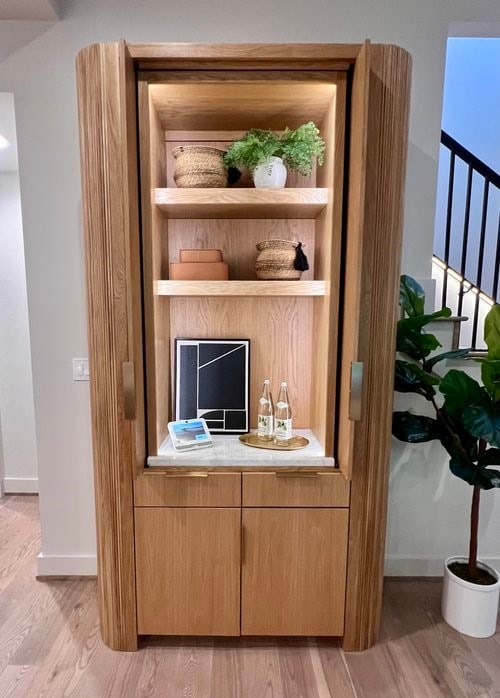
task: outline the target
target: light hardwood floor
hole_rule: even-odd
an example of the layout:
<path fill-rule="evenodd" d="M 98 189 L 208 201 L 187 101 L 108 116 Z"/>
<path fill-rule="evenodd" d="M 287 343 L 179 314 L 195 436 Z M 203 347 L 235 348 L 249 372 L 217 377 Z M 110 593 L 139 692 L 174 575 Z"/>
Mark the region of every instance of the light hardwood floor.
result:
<path fill-rule="evenodd" d="M 32 496 L 7 496 L 0 500 L 0 698 L 72 697 L 85 698 L 128 698 L 156 696 L 163 698 L 386 698 L 483 697 L 500 698 L 500 627 L 493 639 L 477 640 L 460 635 L 444 624 L 439 613 L 440 580 L 386 580 L 381 639 L 377 646 L 363 653 L 343 653 L 336 642 L 307 639 L 226 639 L 146 638 L 137 653 L 120 653 L 109 650 L 100 640 L 97 617 L 95 580 L 80 579 L 35 581 L 35 559 L 40 543 L 37 498 Z"/>

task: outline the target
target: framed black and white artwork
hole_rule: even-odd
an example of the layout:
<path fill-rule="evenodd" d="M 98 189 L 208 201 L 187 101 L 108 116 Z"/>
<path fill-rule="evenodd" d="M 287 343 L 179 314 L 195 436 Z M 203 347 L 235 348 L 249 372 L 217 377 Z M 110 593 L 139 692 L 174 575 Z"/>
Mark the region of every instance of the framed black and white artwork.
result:
<path fill-rule="evenodd" d="M 185 419 L 204 418 L 211 433 L 230 433 L 241 434 L 249 431 L 249 349 L 250 341 L 246 339 L 215 339 L 175 338 L 175 412 L 176 420 Z"/>

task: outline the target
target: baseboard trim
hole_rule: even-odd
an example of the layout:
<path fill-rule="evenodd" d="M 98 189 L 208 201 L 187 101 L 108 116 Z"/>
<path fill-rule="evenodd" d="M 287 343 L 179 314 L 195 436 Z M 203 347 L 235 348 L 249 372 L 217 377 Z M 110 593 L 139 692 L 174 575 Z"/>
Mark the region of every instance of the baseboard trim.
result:
<path fill-rule="evenodd" d="M 97 559 L 95 555 L 89 555 L 85 556 L 81 555 L 68 556 L 62 555 L 46 555 L 40 553 L 37 558 L 37 578 L 78 576 L 85 577 L 95 577 L 97 574 Z"/>
<path fill-rule="evenodd" d="M 391 577 L 442 577 L 445 557 L 431 558 L 408 558 L 388 556 L 385 559 L 384 576 Z M 499 571 L 500 571 L 500 557 L 484 557 L 480 556 L 481 561 Z"/>
<path fill-rule="evenodd" d="M 4 480 L 4 494 L 38 494 L 39 490 L 39 485 L 38 478 L 14 478 L 6 477 Z"/>

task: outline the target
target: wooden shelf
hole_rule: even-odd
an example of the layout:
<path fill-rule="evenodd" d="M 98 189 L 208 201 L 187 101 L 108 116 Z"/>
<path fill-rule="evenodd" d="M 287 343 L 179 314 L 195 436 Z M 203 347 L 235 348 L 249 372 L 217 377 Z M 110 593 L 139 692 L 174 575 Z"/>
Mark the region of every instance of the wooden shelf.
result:
<path fill-rule="evenodd" d="M 162 188 L 155 190 L 155 204 L 170 218 L 184 219 L 223 218 L 292 218 L 315 219 L 328 203 L 328 188 L 255 189 L 251 188 L 214 188 L 204 189 Z"/>
<path fill-rule="evenodd" d="M 326 295 L 327 282 L 323 281 L 267 281 L 255 280 L 233 281 L 175 281 L 161 280 L 156 282 L 155 291 L 156 295 L 175 296 L 288 296 L 322 296 Z"/>

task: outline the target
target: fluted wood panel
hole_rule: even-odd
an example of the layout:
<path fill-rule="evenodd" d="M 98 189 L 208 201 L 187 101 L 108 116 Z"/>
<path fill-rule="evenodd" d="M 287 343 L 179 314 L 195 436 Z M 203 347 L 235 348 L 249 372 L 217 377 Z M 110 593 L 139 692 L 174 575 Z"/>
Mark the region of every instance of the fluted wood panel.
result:
<path fill-rule="evenodd" d="M 372 45 L 370 49 L 369 70 L 360 80 L 368 79 L 367 96 L 364 105 L 368 135 L 365 158 L 350 165 L 364 168 L 364 196 L 361 204 L 364 215 L 358 219 L 361 227 L 359 257 L 360 276 L 357 354 L 354 359 L 364 362 L 363 417 L 353 425 L 353 450 L 345 633 L 342 644 L 346 650 L 364 650 L 377 640 L 381 612 L 392 409 L 396 318 L 403 219 L 403 203 L 408 137 L 408 120 L 411 59 L 408 53 L 399 47 L 387 45 Z M 349 266 L 346 273 L 346 287 L 356 282 L 349 276 Z"/>
<path fill-rule="evenodd" d="M 130 359 L 128 332 L 131 322 L 127 279 L 131 278 L 129 241 L 132 234 L 137 234 L 137 197 L 130 169 L 133 165 L 133 154 L 130 149 L 131 135 L 135 130 L 134 115 L 127 112 L 127 92 L 131 85 L 129 72 L 134 70 L 124 43 L 91 45 L 78 54 L 77 67 L 87 286 L 91 400 L 98 559 L 98 586 L 101 632 L 105 643 L 113 649 L 134 650 L 137 646 L 132 495 L 133 445 L 130 422 L 125 421 L 122 378 L 122 363 Z"/>

